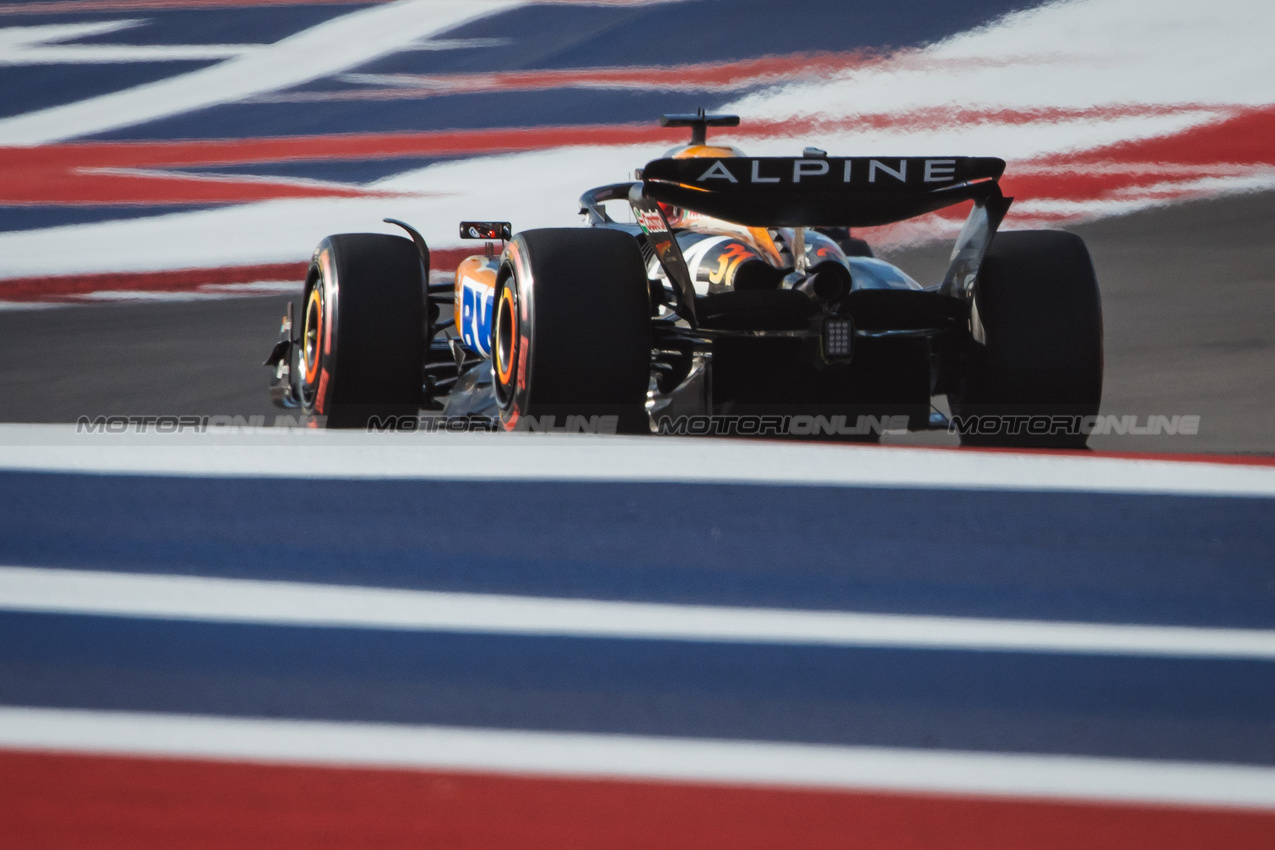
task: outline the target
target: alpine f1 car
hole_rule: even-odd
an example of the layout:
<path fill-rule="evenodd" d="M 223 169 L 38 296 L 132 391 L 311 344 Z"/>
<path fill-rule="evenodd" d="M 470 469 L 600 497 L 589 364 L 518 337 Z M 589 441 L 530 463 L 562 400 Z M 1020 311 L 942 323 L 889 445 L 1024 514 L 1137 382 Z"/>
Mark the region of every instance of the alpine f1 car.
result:
<path fill-rule="evenodd" d="M 1078 236 L 1056 231 L 998 232 L 1011 201 L 998 186 L 1006 162 L 987 157 L 834 157 L 812 147 L 795 157 L 748 157 L 734 147 L 707 143 L 708 127 L 739 125 L 738 117 L 701 112 L 662 117 L 662 126 L 690 127 L 692 139 L 634 173 L 637 180 L 591 189 L 579 201 L 588 226 L 513 232 L 506 222 L 463 222 L 460 236 L 485 240 L 487 249 L 461 261 L 453 281 L 430 283 L 430 251 L 421 233 L 399 221 L 408 236 L 345 233 L 324 238 L 312 256 L 299 321 L 291 305 L 267 364 L 275 367 L 273 398 L 339 427 L 411 427 L 423 410 L 450 420 L 486 417 L 506 429 L 782 435 L 871 441 L 884 430 L 953 428 L 967 445 L 1084 446 L 1085 420 L 1098 414 L 1104 368 L 1099 290 L 1087 248 Z M 926 287 L 879 258 L 849 230 L 897 222 L 967 201 L 973 204 L 942 279 Z M 611 218 L 608 201 L 631 207 L 633 224 Z M 931 406 L 936 396 L 947 396 L 951 418 Z"/>

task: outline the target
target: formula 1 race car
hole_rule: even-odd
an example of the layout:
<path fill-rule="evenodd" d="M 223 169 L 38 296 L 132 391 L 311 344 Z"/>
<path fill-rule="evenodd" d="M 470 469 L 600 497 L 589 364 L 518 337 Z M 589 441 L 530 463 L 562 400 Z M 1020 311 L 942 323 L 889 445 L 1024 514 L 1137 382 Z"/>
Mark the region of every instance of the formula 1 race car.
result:
<path fill-rule="evenodd" d="M 276 368 L 272 392 L 277 403 L 322 417 L 329 427 L 414 427 L 422 410 L 446 421 L 485 418 L 505 429 L 783 436 L 874 441 L 884 431 L 944 428 L 959 432 L 962 444 L 1081 447 L 1099 409 L 1103 367 L 1101 306 L 1095 274 L 1084 242 L 1070 233 L 1050 231 L 997 232 L 1011 202 L 998 187 L 1006 162 L 984 157 L 833 157 L 809 147 L 798 157 L 748 157 L 735 148 L 707 143 L 708 127 L 739 125 L 738 117 L 700 113 L 663 116 L 661 125 L 690 127 L 692 139 L 634 173 L 638 180 L 591 189 L 579 201 L 589 226 L 513 232 L 506 222 L 463 222 L 460 236 L 487 241 L 486 250 L 460 262 L 453 282 L 429 283 L 430 249 L 416 229 L 394 220 L 409 236 L 345 234 L 324 238 L 312 256 L 299 323 L 290 308 L 267 364 Z M 924 287 L 850 235 L 850 229 L 897 222 L 963 202 L 973 202 L 942 281 Z M 621 223 L 607 214 L 608 201 L 630 206 L 636 223 Z M 932 398 L 946 395 L 951 418 L 932 408 Z"/>

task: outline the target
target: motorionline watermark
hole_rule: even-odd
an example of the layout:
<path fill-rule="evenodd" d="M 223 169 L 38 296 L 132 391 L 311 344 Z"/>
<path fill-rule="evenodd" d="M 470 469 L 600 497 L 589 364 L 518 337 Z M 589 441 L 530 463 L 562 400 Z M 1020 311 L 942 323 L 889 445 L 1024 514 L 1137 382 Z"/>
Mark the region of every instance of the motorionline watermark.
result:
<path fill-rule="evenodd" d="M 980 414 L 950 417 L 947 430 L 952 434 L 1056 436 L 1197 436 L 1200 430 L 1201 415 L 1068 415 Z M 694 436 L 858 436 L 907 433 L 909 420 L 907 415 L 725 415 L 661 416 L 654 429 L 660 434 Z M 324 415 L 282 414 L 274 415 L 143 415 L 79 416 L 75 432 L 88 434 L 163 433 L 202 433 L 213 429 L 322 428 L 327 423 Z M 429 433 L 487 433 L 506 430 L 498 417 L 477 415 L 453 416 L 422 414 L 368 418 L 367 432 L 403 431 Z M 537 433 L 617 434 L 620 417 L 613 415 L 556 415 L 521 416 L 509 430 Z"/>
<path fill-rule="evenodd" d="M 587 434 L 617 434 L 619 429 L 619 415 L 572 415 L 560 416 L 545 414 L 541 415 L 524 415 L 517 418 L 512 426 L 507 429 L 499 417 L 474 415 L 462 416 L 446 416 L 434 415 L 371 417 L 368 422 L 367 430 L 371 432 L 396 431 L 413 431 L 429 433 L 474 433 L 510 430 L 518 432 Z"/>
<path fill-rule="evenodd" d="M 394 431 L 399 432 L 443 433 L 488 433 L 502 430 L 499 417 L 472 415 L 460 416 L 426 415 L 373 416 L 368 419 L 366 430 L 371 433 Z"/>
<path fill-rule="evenodd" d="M 272 416 L 258 415 L 144 415 L 79 416 L 76 423 L 76 432 L 93 434 L 158 433 L 202 433 L 214 429 L 303 428 L 323 427 L 327 417 L 316 415 L 291 415 L 281 414 Z"/>
<path fill-rule="evenodd" d="M 654 425 L 659 434 L 694 436 L 847 436 L 907 432 L 909 419 L 907 415 L 860 416 L 830 415 L 683 415 L 677 417 L 663 416 Z M 542 415 L 521 415 L 508 427 L 497 417 L 398 416 L 370 418 L 368 431 L 406 431 L 462 433 L 505 430 L 534 433 L 617 434 L 621 423 L 618 415 Z"/>
<path fill-rule="evenodd" d="M 106 415 L 78 417 L 76 433 L 99 434 L 154 433 L 203 433 L 211 430 L 324 428 L 329 418 L 322 415 L 298 415 L 280 414 L 275 416 L 257 415 Z M 435 414 L 368 416 L 364 430 L 368 432 L 488 433 L 506 430 L 499 417 L 479 415 L 450 416 Z M 557 416 L 556 415 L 521 416 L 510 430 L 543 433 L 617 434 L 619 429 L 619 415 L 577 415 Z"/>
<path fill-rule="evenodd" d="M 688 415 L 659 418 L 655 428 L 659 434 L 701 436 L 858 436 L 907 433 L 909 419 L 908 415 L 861 415 L 852 418 L 846 415 L 796 415 Z"/>
<path fill-rule="evenodd" d="M 1098 436 L 1149 436 L 1153 435 L 1198 436 L 1201 415 L 1084 415 L 1057 415 L 980 414 L 963 416 L 955 415 L 949 420 L 948 433 L 963 435 Z"/>

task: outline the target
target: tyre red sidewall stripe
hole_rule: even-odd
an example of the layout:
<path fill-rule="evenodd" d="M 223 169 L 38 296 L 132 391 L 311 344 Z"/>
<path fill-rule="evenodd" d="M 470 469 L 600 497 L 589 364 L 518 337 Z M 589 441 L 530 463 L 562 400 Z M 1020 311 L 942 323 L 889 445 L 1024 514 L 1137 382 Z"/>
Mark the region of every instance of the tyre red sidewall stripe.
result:
<path fill-rule="evenodd" d="M 326 399 L 326 394 L 329 382 L 329 373 L 325 365 L 321 372 L 315 399 L 315 409 L 320 414 L 325 413 Z"/>

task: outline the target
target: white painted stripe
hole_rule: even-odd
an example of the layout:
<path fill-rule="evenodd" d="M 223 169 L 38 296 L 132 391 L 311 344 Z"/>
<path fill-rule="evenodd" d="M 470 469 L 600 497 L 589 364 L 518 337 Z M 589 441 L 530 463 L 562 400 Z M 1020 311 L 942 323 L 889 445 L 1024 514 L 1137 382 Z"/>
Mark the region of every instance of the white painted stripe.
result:
<path fill-rule="evenodd" d="M 284 625 L 662 640 L 1118 655 L 1233 658 L 1275 660 L 1275 631 L 1259 630 L 1039 621 L 663 604 L 458 593 L 199 577 L 0 567 L 0 609 L 34 612 Z"/>
<path fill-rule="evenodd" d="M 206 433 L 76 434 L 76 425 L 0 425 L 0 469 L 150 475 L 386 479 L 522 480 L 780 484 L 834 486 L 1017 490 L 1275 497 L 1275 466 L 1024 453 L 665 437 L 608 437 L 556 434 L 377 434 L 265 428 L 255 430 L 211 429 Z"/>
<path fill-rule="evenodd" d="M 204 301 L 227 300 L 246 297 L 257 297 L 278 295 L 282 290 L 247 286 L 240 290 L 210 290 L 200 287 L 194 290 L 171 291 L 102 290 L 69 297 L 63 304 L 80 304 L 126 302 L 131 303 L 178 303 Z M 299 286 L 292 286 L 291 290 L 296 290 Z"/>
<path fill-rule="evenodd" d="M 220 60 L 247 55 L 261 48 L 257 45 L 227 44 L 187 45 L 95 45 L 68 45 L 40 46 L 29 49 L 16 49 L 0 54 L 0 66 L 84 64 L 125 63 L 175 61 Z"/>
<path fill-rule="evenodd" d="M 890 791 L 1009 797 L 1218 806 L 1275 809 L 1275 768 L 1067 756 L 912 750 L 568 733 L 235 718 L 0 707 L 0 747 L 28 750 L 192 758 L 313 765 L 408 768 L 542 776 L 604 778 L 829 789 Z"/>
<path fill-rule="evenodd" d="M 253 282 L 226 284 L 204 284 L 199 286 L 199 292 L 206 293 L 228 293 L 233 294 L 249 292 L 259 292 L 268 294 L 289 293 L 302 294 L 304 282 L 296 281 L 257 281 Z"/>
<path fill-rule="evenodd" d="M 133 19 L 116 19 L 118 20 L 49 25 L 0 27 L 0 62 L 12 51 L 29 49 L 44 44 L 101 36 L 140 25 L 144 21 Z"/>
<path fill-rule="evenodd" d="M 201 284 L 190 290 L 99 290 L 68 296 L 65 301 L 87 302 L 100 301 L 125 301 L 176 302 L 218 300 L 241 297 L 278 295 L 285 292 L 301 296 L 303 284 L 297 281 L 261 281 L 254 282 L 227 284 Z"/>
<path fill-rule="evenodd" d="M 68 305 L 64 302 L 59 302 L 45 301 L 39 302 L 17 301 L 6 301 L 0 300 L 0 311 L 19 311 L 42 310 L 63 307 Z"/>
<path fill-rule="evenodd" d="M 720 108 L 724 111 L 747 116 L 761 115 L 778 120 L 817 115 L 822 119 L 861 114 L 896 114 L 943 104 L 993 104 L 1007 108 L 1091 107 L 1095 102 L 1092 92 L 1102 90 L 1102 104 L 1200 104 L 1227 103 L 1268 104 L 1275 101 L 1275 58 L 1264 48 L 1266 35 L 1275 25 L 1275 6 L 1250 0 L 1218 0 L 1204 5 L 1194 0 L 1064 0 L 1014 12 L 991 24 L 954 35 L 918 51 L 901 51 L 882 63 L 868 63 L 829 78 L 758 91 Z M 1209 63 L 1207 75 L 1178 58 L 1194 46 Z M 1128 38 L 1130 32 L 1146 31 L 1150 11 L 1155 10 L 1154 38 Z M 1045 149 L 1067 150 L 1062 144 Z"/>

